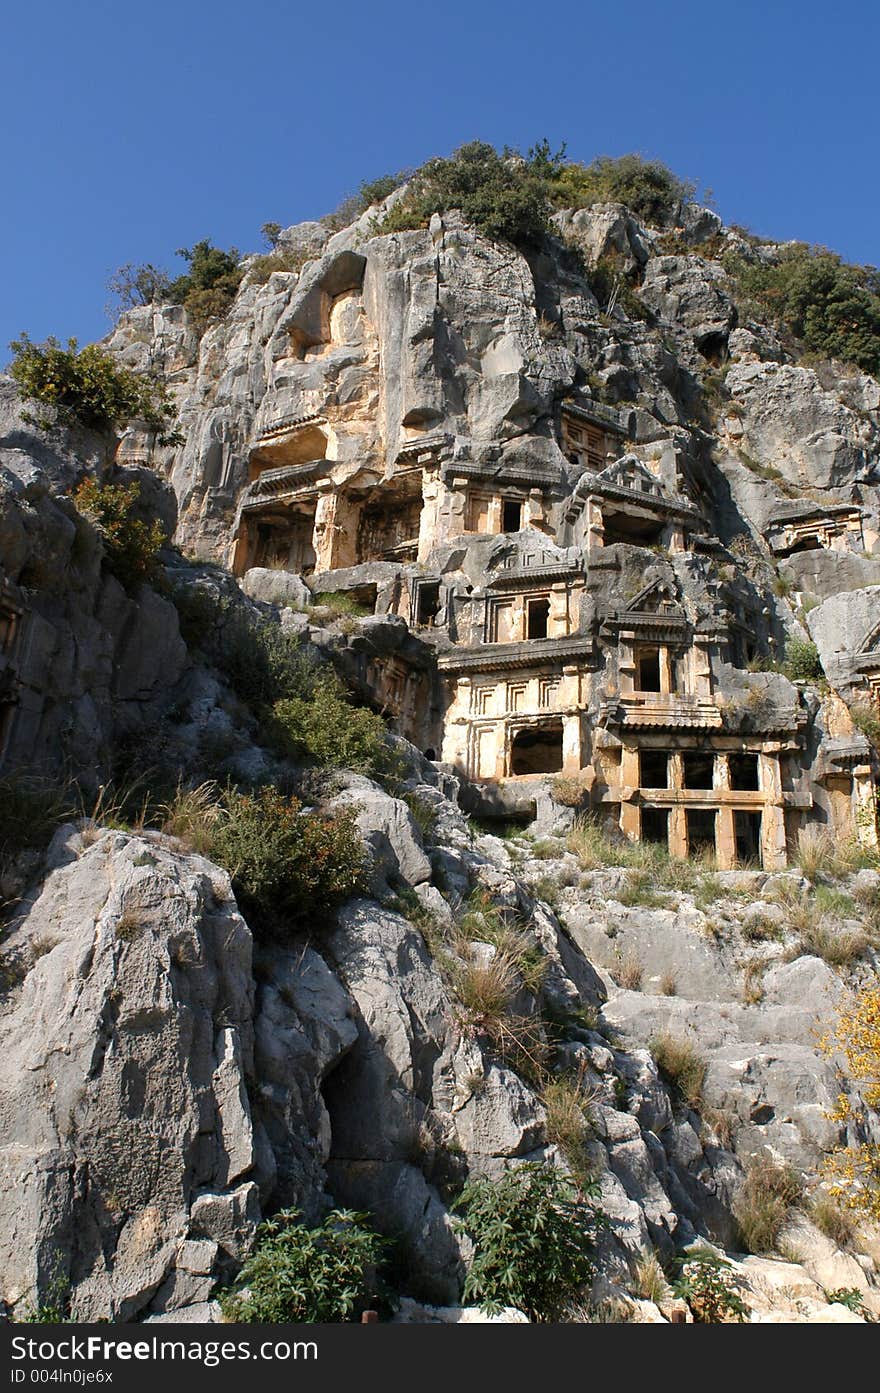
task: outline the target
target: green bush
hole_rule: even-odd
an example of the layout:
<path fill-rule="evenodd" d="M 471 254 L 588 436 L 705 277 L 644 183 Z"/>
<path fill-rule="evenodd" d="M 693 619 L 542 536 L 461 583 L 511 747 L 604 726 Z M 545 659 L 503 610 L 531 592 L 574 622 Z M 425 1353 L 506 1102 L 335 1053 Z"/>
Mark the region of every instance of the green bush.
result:
<path fill-rule="evenodd" d="M 795 637 L 788 640 L 785 651 L 785 660 L 780 669 L 790 681 L 816 681 L 824 676 L 822 665 L 816 645 L 808 640 L 803 640 Z"/>
<path fill-rule="evenodd" d="M 78 511 L 91 522 L 101 536 L 105 550 L 104 559 L 108 568 L 128 591 L 136 591 L 140 584 L 153 580 L 158 572 L 157 555 L 165 540 L 163 529 L 157 521 L 148 522 L 137 516 L 136 511 L 141 499 L 141 488 L 138 482 L 127 484 L 99 484 L 94 478 L 85 478 L 74 492 L 73 501 Z"/>
<path fill-rule="evenodd" d="M 603 156 L 586 165 L 565 159 L 565 146 L 555 153 L 544 139 L 523 155 L 507 147 L 500 155 L 491 145 L 476 140 L 461 146 L 450 158 L 433 158 L 412 175 L 405 195 L 374 230 L 379 234 L 427 226 L 431 213 L 459 209 L 467 221 L 487 236 L 526 246 L 537 242 L 550 228 L 548 217 L 553 208 L 584 208 L 599 202 L 621 202 L 648 223 L 669 224 L 694 194 L 694 186 L 679 179 L 662 164 L 631 154 L 615 159 Z"/>
<path fill-rule="evenodd" d="M 259 1226 L 255 1249 L 241 1270 L 235 1288 L 220 1298 L 225 1319 L 245 1323 L 336 1323 L 348 1321 L 368 1306 L 376 1291 L 376 1275 L 387 1241 L 369 1228 L 366 1215 L 348 1210 L 332 1210 L 318 1227 L 306 1228 L 297 1209 L 286 1209 Z"/>
<path fill-rule="evenodd" d="M 240 699 L 256 709 L 270 706 L 283 697 L 310 697 L 323 676 L 315 662 L 309 659 L 297 638 L 286 635 L 277 623 L 254 621 L 241 610 L 231 612 L 221 605 L 221 620 L 226 616 L 213 657 L 228 682 Z"/>
<path fill-rule="evenodd" d="M 605 1220 L 563 1172 L 545 1163 L 529 1162 L 508 1170 L 498 1181 L 480 1175 L 469 1180 L 454 1207 L 462 1216 L 458 1226 L 474 1243 L 474 1253 L 464 1286 L 463 1299 L 494 1313 L 507 1305 L 515 1306 L 537 1322 L 557 1320 L 592 1280 L 595 1237 Z"/>
<path fill-rule="evenodd" d="M 531 151 L 527 160 L 509 150 L 500 155 L 491 145 L 477 140 L 463 145 L 450 157 L 431 159 L 413 175 L 406 193 L 374 230 L 379 234 L 426 226 L 432 214 L 458 209 L 469 224 L 488 237 L 520 244 L 537 242 L 548 229 L 549 193 L 544 164 Z"/>
<path fill-rule="evenodd" d="M 697 1323 L 742 1323 L 747 1321 L 750 1313 L 737 1288 L 735 1275 L 726 1259 L 707 1248 L 693 1250 L 681 1259 L 679 1275 L 673 1286 L 673 1293 L 687 1302 Z"/>
<path fill-rule="evenodd" d="M 589 165 L 557 159 L 551 161 L 547 170 L 552 200 L 556 207 L 581 208 L 604 202 L 621 202 L 643 221 L 653 224 L 665 224 L 673 220 L 683 204 L 692 201 L 695 191 L 694 186 L 678 178 L 663 163 L 645 160 L 638 154 L 628 154 L 617 158 L 600 156 Z"/>
<path fill-rule="evenodd" d="M 244 911 L 260 930 L 274 934 L 311 917 L 318 917 L 360 889 L 365 851 L 351 811 L 347 810 L 328 816 L 303 810 L 298 798 L 285 796 L 274 787 L 264 786 L 252 794 L 228 790 L 224 797 L 223 814 L 209 830 L 209 855 L 230 872 L 236 894 Z"/>
<path fill-rule="evenodd" d="M 291 755 L 309 757 L 322 767 L 345 768 L 373 776 L 384 776 L 392 773 L 397 763 L 382 718 L 365 707 L 354 707 L 346 698 L 341 684 L 329 675 L 317 685 L 307 697 L 296 696 L 276 702 L 273 708 L 276 732 Z"/>
<path fill-rule="evenodd" d="M 734 255 L 725 259 L 725 266 L 744 295 L 768 310 L 814 353 L 852 363 L 874 375 L 880 374 L 880 276 L 875 268 L 847 264 L 836 254 L 823 248 L 797 244 L 782 248 L 772 264 L 748 263 Z"/>
<path fill-rule="evenodd" d="M 209 239 L 203 239 L 190 248 L 181 248 L 175 253 L 188 263 L 189 271 L 176 279 L 168 286 L 167 297 L 172 302 L 182 304 L 198 330 L 203 330 L 211 319 L 224 317 L 235 298 L 244 272 L 237 247 L 226 250 L 214 247 Z"/>
<path fill-rule="evenodd" d="M 119 365 L 110 354 L 93 343 L 80 350 L 76 338 L 70 338 L 66 349 L 52 336 L 39 346 L 23 334 L 9 345 L 15 356 L 9 370 L 24 398 L 47 409 L 36 416 L 24 413 L 24 419 L 45 429 L 55 425 L 80 425 L 102 432 L 109 432 L 136 420 L 159 434 L 160 443 L 179 443 L 181 437 L 168 429 L 176 409 L 161 383 Z"/>

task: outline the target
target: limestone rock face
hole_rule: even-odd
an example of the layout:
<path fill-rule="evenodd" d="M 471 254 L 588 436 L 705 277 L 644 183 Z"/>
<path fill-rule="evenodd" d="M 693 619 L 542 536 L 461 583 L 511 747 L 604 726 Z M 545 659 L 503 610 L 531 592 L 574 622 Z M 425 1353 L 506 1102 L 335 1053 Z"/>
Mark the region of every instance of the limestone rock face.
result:
<path fill-rule="evenodd" d="M 11 864 L 0 854 L 0 906 L 23 897 L 3 949 L 5 994 L 0 1005 L 0 1295 L 16 1316 L 67 1288 L 78 1319 L 217 1320 L 217 1290 L 246 1259 L 262 1216 L 293 1206 L 311 1224 L 335 1204 L 364 1209 L 400 1246 L 405 1320 L 458 1323 L 482 1318 L 458 1305 L 469 1249 L 450 1207 L 466 1178 L 534 1160 L 593 1173 L 608 1220 L 594 1300 L 631 1286 L 634 1260 L 654 1248 L 667 1257 L 698 1239 L 734 1246 L 736 1199 L 751 1157 L 786 1159 L 813 1183 L 829 1149 L 854 1137 L 828 1115 L 841 1085 L 815 1034 L 878 964 L 862 925 L 877 889 L 866 870 L 811 924 L 814 885 L 791 866 L 799 840 L 821 828 L 876 848 L 877 756 L 846 708 L 876 702 L 880 669 L 880 386 L 839 363 L 802 362 L 788 332 L 751 316 L 724 253 L 769 265 L 778 254 L 687 203 L 662 231 L 608 203 L 554 215 L 554 234 L 526 251 L 481 235 L 451 211 L 422 229 L 376 236 L 376 208 L 336 232 L 317 222 L 286 229 L 279 240 L 298 267 L 256 284 L 250 260 L 231 309 L 199 335 L 180 306 L 147 305 L 124 313 L 106 343 L 122 364 L 162 374 L 177 403 L 182 445 L 161 444 L 134 424 L 119 441 L 29 424 L 9 380 L 0 383 L 0 774 L 67 770 L 96 804 L 95 817 Z M 367 856 L 363 892 L 335 914 L 254 942 L 225 872 L 164 835 L 101 830 L 106 783 L 155 768 L 188 786 L 277 784 L 328 810 L 352 808 Z M 256 641 L 245 624 L 297 645 L 302 660 L 329 667 L 388 724 L 399 767 L 388 789 L 351 770 L 316 773 L 278 750 Z M 757 1319 L 859 1320 L 822 1292 L 852 1288 L 875 1310 L 878 1271 L 871 1253 L 843 1254 L 802 1215 L 788 1217 L 783 1260 L 754 1256 L 734 1266 Z M 83 476 L 142 483 L 141 514 L 158 519 L 168 540 L 154 584 L 125 591 L 69 493 Z M 577 1148 L 554 1106 L 546 1072 L 578 1082 L 586 1115 Z M 700 1090 L 686 1097 L 663 1064 L 663 1039 L 690 1045 L 701 1068 Z M 831 689 L 783 675 L 794 639 L 815 641 Z M 510 989 L 494 1013 L 474 986 L 500 965 Z M 627 1297 L 632 1320 L 660 1322 L 685 1312 Z M 637 842 L 661 842 L 672 855 L 635 866 Z"/>
<path fill-rule="evenodd" d="M 10 950 L 26 974 L 4 1012 L 0 1113 L 2 1117 L 4 1190 L 11 1205 L 2 1228 L 4 1299 L 19 1304 L 57 1280 L 70 1287 L 74 1308 L 81 1319 L 129 1318 L 183 1283 L 189 1301 L 205 1298 L 222 1255 L 222 1235 L 239 1207 L 238 1228 L 251 1229 L 257 1213 L 246 1194 L 254 1163 L 254 1141 L 245 1084 L 253 1056 L 253 989 L 250 933 L 238 913 L 226 875 L 198 858 L 183 861 L 154 840 L 105 832 L 89 845 L 67 828 L 53 845 L 54 868 L 11 940 Z M 193 1205 L 209 1195 L 224 1220 L 196 1248 L 190 1237 Z"/>
<path fill-rule="evenodd" d="M 17 715 L 3 747 L 6 767 L 55 770 L 63 766 L 87 786 L 96 784 L 112 744 L 155 721 L 188 665 L 187 648 L 181 639 L 176 608 L 168 599 L 145 585 L 129 595 L 114 577 L 101 568 L 101 541 L 68 500 L 50 488 L 51 470 L 37 470 L 30 455 L 12 458 L 0 449 L 0 552 L 3 558 L 3 599 L 11 614 L 26 617 L 13 659 L 0 657 L 0 684 L 6 679 Z"/>
<path fill-rule="evenodd" d="M 761 465 L 778 469 L 792 485 L 803 488 L 838 489 L 868 478 L 878 443 L 877 427 L 822 386 L 814 370 L 789 364 L 735 364 L 727 375 L 727 386 L 742 411 L 742 448 Z"/>
<path fill-rule="evenodd" d="M 870 649 L 880 621 L 880 585 L 873 585 L 830 596 L 808 615 L 808 624 L 811 637 L 819 650 L 824 670 L 835 685 L 848 693 L 858 681 L 857 673 L 853 670 L 859 654 Z"/>
<path fill-rule="evenodd" d="M 649 261 L 640 296 L 662 320 L 684 327 L 692 333 L 695 345 L 702 352 L 719 354 L 724 351 L 730 331 L 736 326 L 737 314 L 730 295 L 726 277 L 720 267 L 699 257 L 658 256 Z"/>

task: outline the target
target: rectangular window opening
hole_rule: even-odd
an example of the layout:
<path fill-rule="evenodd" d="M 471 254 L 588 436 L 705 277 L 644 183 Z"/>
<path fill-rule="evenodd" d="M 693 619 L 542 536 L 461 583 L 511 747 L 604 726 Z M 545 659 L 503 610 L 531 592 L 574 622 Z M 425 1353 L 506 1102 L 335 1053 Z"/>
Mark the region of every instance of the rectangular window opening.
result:
<path fill-rule="evenodd" d="M 522 502 L 518 500 L 504 499 L 502 506 L 502 533 L 521 531 L 522 521 Z"/>
<path fill-rule="evenodd" d="M 737 791 L 757 791 L 759 787 L 759 781 L 758 758 L 757 754 L 734 754 L 729 757 L 730 781 L 730 787 Z"/>
<path fill-rule="evenodd" d="M 660 675 L 660 661 L 659 648 L 642 650 L 637 655 L 637 670 L 638 690 L 642 692 L 660 692 L 661 688 Z"/>
<path fill-rule="evenodd" d="M 689 857 L 698 857 L 706 853 L 715 854 L 716 811 L 705 809 L 687 809 L 686 818 L 688 853 Z"/>
<path fill-rule="evenodd" d="M 526 613 L 526 639 L 543 639 L 548 637 L 548 625 L 550 604 L 548 599 L 535 599 L 527 602 Z"/>
<path fill-rule="evenodd" d="M 643 841 L 660 844 L 668 846 L 669 834 L 669 810 L 656 808 L 644 807 L 641 814 L 641 836 Z"/>
<path fill-rule="evenodd" d="M 761 867 L 761 844 L 762 814 L 758 811 L 738 810 L 733 813 L 737 863 L 741 865 L 753 865 Z"/>
<path fill-rule="evenodd" d="M 562 769 L 563 759 L 563 730 L 561 720 L 521 730 L 514 737 L 511 748 L 511 771 L 513 775 L 556 773 Z"/>
<path fill-rule="evenodd" d="M 695 751 L 685 751 L 683 755 L 683 787 L 687 789 L 709 789 L 713 788 L 714 754 Z"/>
<path fill-rule="evenodd" d="M 416 624 L 421 627 L 433 627 L 440 608 L 440 587 L 439 582 L 424 582 L 418 585 L 417 597 Z"/>
<path fill-rule="evenodd" d="M 656 789 L 669 787 L 668 776 L 668 753 L 664 751 L 646 749 L 641 751 L 639 755 L 640 773 L 640 786 L 644 788 L 652 788 Z"/>

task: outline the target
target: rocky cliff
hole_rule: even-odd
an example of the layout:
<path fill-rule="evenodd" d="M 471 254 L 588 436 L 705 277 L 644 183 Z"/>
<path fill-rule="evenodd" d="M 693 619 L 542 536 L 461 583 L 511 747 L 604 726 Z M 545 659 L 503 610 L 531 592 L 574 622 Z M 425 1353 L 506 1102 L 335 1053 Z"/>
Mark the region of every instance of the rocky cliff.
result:
<path fill-rule="evenodd" d="M 759 1162 L 791 1167 L 816 1194 L 823 1159 L 836 1145 L 880 1136 L 873 1113 L 857 1127 L 831 1118 L 842 1077 L 816 1038 L 852 990 L 875 982 L 878 903 L 875 711 L 880 669 L 880 386 L 851 364 L 816 360 L 742 293 L 733 265 L 773 265 L 780 254 L 689 203 L 658 227 L 614 203 L 556 212 L 551 233 L 523 250 L 481 234 L 457 212 L 435 213 L 426 228 L 383 233 L 377 221 L 405 196 L 401 189 L 340 231 L 309 223 L 280 234 L 291 268 L 245 278 L 227 314 L 200 333 L 183 308 L 154 302 L 123 314 L 106 344 L 119 364 L 161 374 L 177 402 L 182 444 L 162 444 L 135 421 L 118 442 L 83 430 L 35 428 L 9 382 L 0 395 L 0 746 L 7 793 L 35 774 L 73 787 L 48 850 L 34 834 L 3 855 L 5 993 L 0 1025 L 3 1300 L 20 1315 L 61 1288 L 80 1319 L 210 1318 L 213 1294 L 237 1272 L 262 1216 L 294 1204 L 313 1222 L 334 1202 L 367 1211 L 401 1245 L 401 1293 L 422 1302 L 455 1306 L 470 1255 L 449 1210 L 466 1177 L 537 1159 L 594 1177 L 608 1218 L 593 1309 L 617 1299 L 634 1319 L 663 1317 L 627 1295 L 640 1255 L 669 1257 L 699 1239 L 741 1251 L 743 1190 Z M 367 858 L 356 896 L 267 931 L 167 805 L 206 781 L 246 790 L 271 783 L 329 819 L 351 809 Z M 876 1236 L 866 1229 L 830 1239 L 806 1199 L 790 1203 L 766 1255 L 737 1266 L 755 1320 L 849 1318 L 825 1293 L 845 1290 L 879 1313 Z M 241 675 L 243 630 L 294 652 L 384 717 L 396 760 L 392 778 L 279 741 L 281 689 L 257 696 Z M 124 587 L 70 491 L 82 477 L 139 483 L 142 515 L 160 519 L 167 540 L 153 584 Z M 577 1147 L 553 1107 L 555 1079 L 579 1099 Z M 492 963 L 507 976 L 495 1015 L 472 989 Z M 670 1058 L 689 1050 L 691 1087 Z"/>

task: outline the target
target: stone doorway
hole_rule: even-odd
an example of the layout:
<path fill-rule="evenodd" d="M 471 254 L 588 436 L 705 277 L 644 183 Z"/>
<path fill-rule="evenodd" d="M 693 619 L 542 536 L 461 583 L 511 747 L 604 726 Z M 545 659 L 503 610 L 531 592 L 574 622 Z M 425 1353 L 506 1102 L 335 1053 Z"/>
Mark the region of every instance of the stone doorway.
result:
<path fill-rule="evenodd" d="M 662 845 L 668 847 L 669 841 L 669 809 L 643 807 L 641 818 L 641 837 L 643 841 Z"/>
<path fill-rule="evenodd" d="M 714 855 L 716 847 L 716 809 L 686 809 L 687 847 L 688 856 L 696 858 L 709 853 Z"/>
<path fill-rule="evenodd" d="M 760 811 L 736 810 L 734 814 L 734 830 L 737 862 L 741 865 L 750 863 L 761 866 L 761 853 L 762 815 Z"/>
<path fill-rule="evenodd" d="M 563 766 L 563 726 L 560 720 L 518 730 L 511 744 L 511 774 L 515 776 L 544 774 L 560 772 Z"/>

